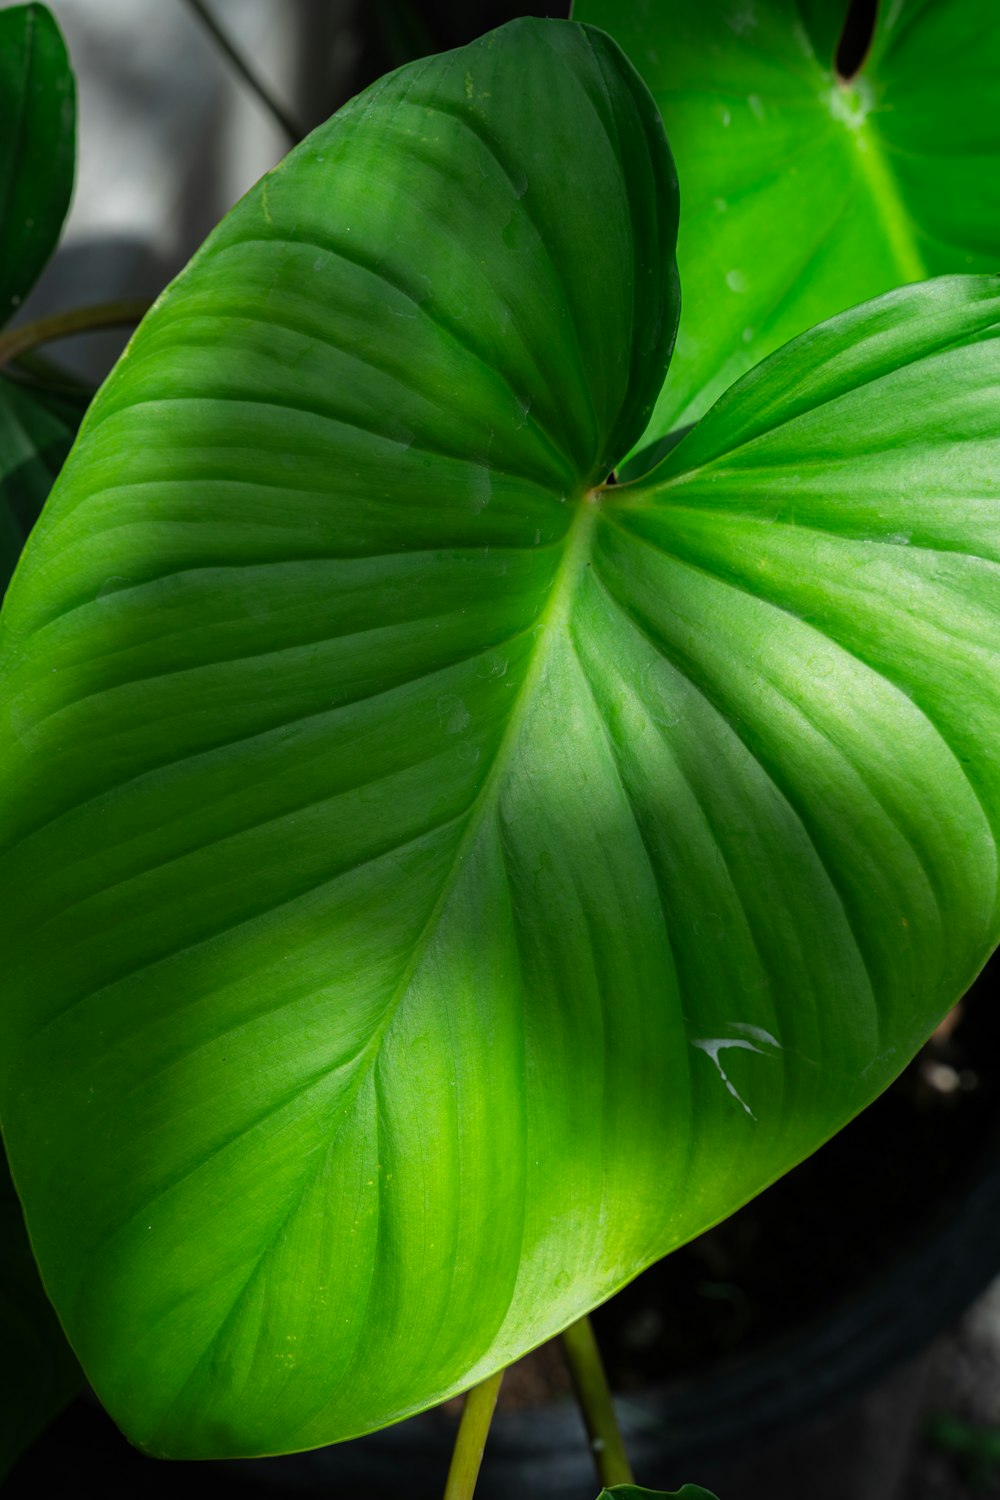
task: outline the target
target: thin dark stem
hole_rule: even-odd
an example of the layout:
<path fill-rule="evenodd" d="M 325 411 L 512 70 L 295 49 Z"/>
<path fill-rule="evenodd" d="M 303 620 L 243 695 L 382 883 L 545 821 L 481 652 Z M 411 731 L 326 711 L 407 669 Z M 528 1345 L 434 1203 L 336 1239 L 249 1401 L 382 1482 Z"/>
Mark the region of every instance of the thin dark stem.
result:
<path fill-rule="evenodd" d="M 466 1397 L 444 1493 L 444 1500 L 472 1500 L 480 1470 L 484 1449 L 504 1372 L 501 1370 L 470 1390 Z"/>
<path fill-rule="evenodd" d="M 600 1354 L 589 1318 L 585 1316 L 565 1330 L 562 1335 L 563 1347 L 589 1438 L 599 1481 L 606 1487 L 622 1484 L 633 1484 L 634 1480 L 614 1410 L 611 1395 Z"/>
<path fill-rule="evenodd" d="M 0 336 L 0 369 L 14 359 L 41 345 L 66 336 L 117 326 L 127 326 L 137 324 L 152 305 L 149 299 L 128 299 L 54 314 L 6 332 Z"/>
<path fill-rule="evenodd" d="M 293 145 L 301 141 L 306 134 L 254 72 L 210 11 L 203 0 L 187 0 L 188 5 L 248 86 L 255 94 L 286 134 Z"/>

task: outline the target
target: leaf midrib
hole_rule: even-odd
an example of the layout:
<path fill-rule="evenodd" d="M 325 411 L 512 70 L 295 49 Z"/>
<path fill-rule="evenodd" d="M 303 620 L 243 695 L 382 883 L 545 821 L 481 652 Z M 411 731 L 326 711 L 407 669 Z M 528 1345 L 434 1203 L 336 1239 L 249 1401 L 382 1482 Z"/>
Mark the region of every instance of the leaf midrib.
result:
<path fill-rule="evenodd" d="M 476 840 L 486 816 L 494 808 L 505 774 L 517 747 L 520 732 L 558 635 L 566 630 L 576 584 L 588 561 L 599 508 L 592 503 L 578 503 L 577 512 L 566 533 L 562 558 L 550 588 L 548 600 L 538 616 L 536 644 L 496 752 L 485 779 L 468 810 L 466 825 L 455 851 L 449 872 L 415 943 L 410 958 L 386 1006 L 385 1017 L 368 1044 L 374 1055 L 388 1032 L 436 931 L 437 924 L 463 871 L 467 853 Z"/>
<path fill-rule="evenodd" d="M 355 1077 L 338 1103 L 340 1120 L 325 1148 L 318 1151 L 247 1273 L 238 1292 L 175 1394 L 174 1407 L 229 1325 L 279 1236 L 298 1210 L 304 1196 L 342 1132 L 365 1082 L 376 1065 L 381 1049 L 436 932 L 438 923 L 465 868 L 465 857 L 479 835 L 485 819 L 495 807 L 504 778 L 516 750 L 521 731 L 559 634 L 567 633 L 576 584 L 588 564 L 600 506 L 582 497 L 563 541 L 564 551 L 546 602 L 538 616 L 536 644 L 495 755 L 483 783 L 468 810 L 466 825 L 460 838 L 447 875 L 416 940 L 399 980 L 387 1001 L 382 1019 L 357 1056 Z M 303 1092 L 315 1087 L 319 1080 L 313 1078 Z"/>
<path fill-rule="evenodd" d="M 856 133 L 854 143 L 854 165 L 857 179 L 866 189 L 873 216 L 882 231 L 903 283 L 908 283 L 928 279 L 930 271 L 919 249 L 914 220 L 903 198 L 897 179 L 891 169 L 883 142 L 871 125 L 869 117 Z"/>
<path fill-rule="evenodd" d="M 885 144 L 875 127 L 875 116 L 882 104 L 873 102 L 855 127 L 844 119 L 838 120 L 845 135 L 852 176 L 865 190 L 872 216 L 880 228 L 904 283 L 928 279 L 930 273 L 918 246 L 915 223 L 887 159 Z M 876 17 L 875 31 L 861 69 L 848 83 L 847 89 L 872 86 L 871 70 L 872 60 L 884 39 L 886 24 L 884 16 Z M 813 45 L 817 65 L 826 70 Z M 844 86 L 835 81 L 833 90 L 838 91 Z"/>

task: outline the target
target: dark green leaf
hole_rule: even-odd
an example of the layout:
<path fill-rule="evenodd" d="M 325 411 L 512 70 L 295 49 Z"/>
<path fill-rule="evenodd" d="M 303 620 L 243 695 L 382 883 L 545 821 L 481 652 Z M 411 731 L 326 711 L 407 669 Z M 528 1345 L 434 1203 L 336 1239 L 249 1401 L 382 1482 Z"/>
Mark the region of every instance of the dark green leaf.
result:
<path fill-rule="evenodd" d="M 31 4 L 0 9 L 0 326 L 19 306 L 54 250 L 70 200 L 74 173 L 75 147 L 75 85 L 61 34 L 45 5 Z"/>
<path fill-rule="evenodd" d="M 20 1208 L 11 1183 L 5 1157 L 0 1153 L 0 1376 L 0 1478 L 24 1448 L 38 1434 L 81 1384 L 82 1376 L 42 1288 L 25 1232 Z M 37 518 L 71 443 L 82 411 L 83 400 L 47 394 L 0 375 L 0 595 L 5 590 L 30 527 Z"/>
<path fill-rule="evenodd" d="M 845 0 L 706 0 L 575 0 L 575 17 L 605 27 L 624 47 L 651 87 L 661 109 L 681 182 L 681 221 L 678 251 L 684 309 L 675 360 L 647 436 L 648 442 L 697 417 L 732 381 L 775 348 L 826 317 L 902 283 L 946 272 L 995 270 L 1000 264 L 1000 9 L 993 0 L 897 0 L 879 5 L 875 39 L 859 75 L 846 84 L 834 75 L 834 53 L 846 9 Z"/>
<path fill-rule="evenodd" d="M 375 17 L 380 41 L 386 55 L 397 66 L 438 51 L 441 45 L 430 29 L 423 7 L 411 0 L 375 0 Z"/>
<path fill-rule="evenodd" d="M 51 394 L 0 375 L 0 598 L 6 588 L 29 531 L 40 514 L 54 480 L 66 458 L 85 407 L 85 399 Z"/>
<path fill-rule="evenodd" d="M 39 4 L 0 10 L 0 324 L 15 310 L 53 251 L 70 198 L 74 166 L 75 114 L 73 81 L 62 39 L 49 12 Z M 0 1160 L 0 1403 L 0 1477 L 79 1386 L 82 1376 L 43 1291 L 5 1159 Z M 36 520 L 72 442 L 83 409 L 80 402 L 36 390 L 0 374 L 0 597 L 5 591 L 30 528 Z"/>
<path fill-rule="evenodd" d="M 73 1395 L 82 1383 L 82 1376 L 44 1292 L 26 1235 L 22 1215 L 2 1151 L 0 1151 L 0 1398 L 0 1480 L 19 1454 Z"/>

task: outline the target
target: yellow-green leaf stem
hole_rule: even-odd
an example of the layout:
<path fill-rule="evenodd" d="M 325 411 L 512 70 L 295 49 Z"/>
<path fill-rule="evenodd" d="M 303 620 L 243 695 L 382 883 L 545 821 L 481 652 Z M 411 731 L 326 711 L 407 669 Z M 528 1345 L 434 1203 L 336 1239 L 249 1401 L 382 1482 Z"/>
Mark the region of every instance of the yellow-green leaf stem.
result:
<path fill-rule="evenodd" d="M 444 1493 L 444 1500 L 473 1500 L 486 1443 L 504 1372 L 500 1370 L 472 1389 L 466 1396 Z"/>
<path fill-rule="evenodd" d="M 632 1484 L 634 1480 L 615 1413 L 600 1353 L 589 1317 L 585 1316 L 569 1326 L 562 1334 L 562 1343 L 587 1431 L 598 1479 L 605 1486 Z"/>
<path fill-rule="evenodd" d="M 151 306 L 150 299 L 124 299 L 119 301 L 78 308 L 51 315 L 0 334 L 0 369 L 19 357 L 47 343 L 67 337 L 110 327 L 131 326 L 138 323 Z"/>

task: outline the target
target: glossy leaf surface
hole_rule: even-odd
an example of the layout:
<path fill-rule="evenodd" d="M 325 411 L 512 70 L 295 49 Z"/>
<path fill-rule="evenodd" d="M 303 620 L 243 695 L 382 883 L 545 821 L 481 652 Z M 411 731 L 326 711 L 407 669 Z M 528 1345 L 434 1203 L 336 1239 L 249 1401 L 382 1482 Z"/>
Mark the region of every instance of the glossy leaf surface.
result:
<path fill-rule="evenodd" d="M 573 949 L 555 955 L 552 993 L 533 1004 L 522 991 L 511 909 L 562 876 L 544 846 L 506 879 L 499 829 L 521 816 L 528 737 L 569 732 L 540 712 L 581 552 L 579 500 L 642 430 L 659 387 L 676 320 L 676 187 L 654 104 L 613 44 L 568 24 L 522 23 L 464 51 L 407 69 L 356 100 L 243 201 L 146 322 L 94 407 L 27 556 L 4 619 L 4 889 L 25 899 L 3 917 L 8 976 L 4 1124 L 48 1284 L 99 1393 L 138 1441 L 169 1452 L 274 1450 L 348 1435 L 432 1402 L 576 1313 L 595 1280 L 616 1276 L 634 1216 L 624 1166 L 643 1108 L 629 1087 L 616 1125 L 565 1117 L 563 1093 L 592 1050 L 603 1001 L 586 959 L 576 996 Z M 607 1082 L 624 1086 L 643 1019 L 634 1015 Z M 636 1221 L 649 1243 L 662 1214 L 658 1194 Z M 552 1030 L 564 1005 L 578 1006 L 586 1029 Z M 595 1130 L 606 1134 L 607 1163 L 593 1178 Z M 610 221 L 595 238 L 595 203 Z"/>
<path fill-rule="evenodd" d="M 820 1143 L 887 1083 L 978 969 L 996 938 L 998 542 L 996 281 L 947 282 L 859 310 L 798 342 L 733 392 L 644 485 L 606 489 L 598 481 L 643 429 L 673 333 L 675 188 L 656 110 L 612 43 L 564 23 L 521 22 L 464 51 L 407 68 L 357 100 L 244 199 L 146 321 L 96 403 L 18 572 L 3 619 L 1 940 L 8 960 L 2 1100 L 12 1160 L 46 1279 L 89 1375 L 130 1436 L 157 1453 L 220 1454 L 309 1446 L 377 1426 L 473 1383 L 577 1317 L 655 1258 L 721 1217 Z"/>
<path fill-rule="evenodd" d="M 996 270 L 1000 262 L 1000 112 L 996 104 L 1000 71 L 1000 12 L 993 0 L 895 0 L 879 4 L 873 42 L 857 76 L 844 82 L 833 71 L 836 46 L 847 7 L 844 0 L 628 0 L 575 0 L 574 17 L 603 27 L 621 43 L 648 83 L 661 109 L 681 182 L 681 219 L 678 250 L 684 305 L 676 354 L 646 441 L 696 419 L 732 381 L 793 336 L 848 307 L 898 285 L 941 273 Z"/>
<path fill-rule="evenodd" d="M 59 29 L 45 5 L 31 4 L 0 9 L 0 324 L 5 323 L 24 298 L 54 250 L 70 200 L 75 166 L 75 86 L 67 55 Z"/>

